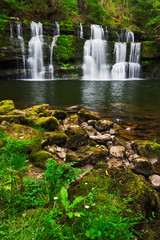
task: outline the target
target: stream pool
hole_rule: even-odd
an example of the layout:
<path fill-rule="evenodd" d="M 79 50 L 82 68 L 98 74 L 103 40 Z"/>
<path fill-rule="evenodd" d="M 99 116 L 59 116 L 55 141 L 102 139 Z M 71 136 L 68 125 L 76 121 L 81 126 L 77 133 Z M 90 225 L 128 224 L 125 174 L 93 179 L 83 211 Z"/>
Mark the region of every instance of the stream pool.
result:
<path fill-rule="evenodd" d="M 160 141 L 160 81 L 152 80 L 137 80 L 119 81 L 115 80 L 109 81 L 90 81 L 74 80 L 32 81 L 10 80 L 0 80 L 0 100 L 11 99 L 14 101 L 16 108 L 23 109 L 37 104 L 48 103 L 56 108 L 62 108 L 74 105 L 82 105 L 90 110 L 99 112 L 102 117 L 106 117 L 115 120 L 123 125 L 124 130 L 129 129 L 129 135 L 135 138 L 148 139 L 152 140 L 156 138 L 159 143 Z M 126 130 L 126 139 L 127 137 L 128 130 Z"/>

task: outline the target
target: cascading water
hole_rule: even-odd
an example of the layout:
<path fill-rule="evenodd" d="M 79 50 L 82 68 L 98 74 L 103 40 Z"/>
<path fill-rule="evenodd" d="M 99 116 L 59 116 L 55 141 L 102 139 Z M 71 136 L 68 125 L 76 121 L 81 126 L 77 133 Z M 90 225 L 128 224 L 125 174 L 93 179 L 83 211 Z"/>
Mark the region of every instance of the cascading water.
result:
<path fill-rule="evenodd" d="M 139 78 L 140 74 L 141 67 L 139 63 L 140 59 L 141 43 L 131 43 L 130 49 L 129 64 L 129 78 Z"/>
<path fill-rule="evenodd" d="M 112 79 L 132 79 L 139 78 L 140 74 L 140 68 L 141 68 L 139 63 L 140 57 L 141 44 L 139 43 L 134 43 L 134 33 L 126 30 L 126 31 L 121 33 L 120 38 L 120 39 L 124 43 L 120 42 L 115 43 L 114 51 L 116 56 L 116 63 L 112 66 L 112 70 L 111 73 Z M 128 63 L 126 59 L 127 57 L 127 42 L 131 42 L 130 47 L 130 51 L 129 60 Z"/>
<path fill-rule="evenodd" d="M 27 59 L 29 71 L 29 78 L 34 79 L 44 79 L 45 72 L 45 68 L 43 62 L 43 30 L 42 25 L 39 21 L 39 23 L 32 22 L 31 25 L 32 37 L 28 44 L 29 52 L 29 58 Z"/>
<path fill-rule="evenodd" d="M 20 46 L 22 54 L 23 66 L 22 72 L 21 75 L 21 79 L 22 77 L 25 78 L 26 76 L 26 64 L 25 49 L 24 40 L 22 34 L 22 29 L 21 24 L 17 24 L 17 32 L 18 38 L 20 42 Z M 11 32 L 11 36 L 13 37 L 13 29 Z"/>
<path fill-rule="evenodd" d="M 13 27 L 11 23 L 10 24 L 10 39 L 14 38 L 13 37 Z"/>
<path fill-rule="evenodd" d="M 56 34 L 53 38 L 53 39 L 50 49 L 50 58 L 49 73 L 49 77 L 50 79 L 54 79 L 54 74 L 53 59 L 53 49 L 56 44 L 56 42 L 58 38 L 60 35 L 60 26 L 58 22 L 55 22 L 56 26 Z"/>
<path fill-rule="evenodd" d="M 104 31 L 102 27 L 98 25 L 91 25 L 91 39 L 86 41 L 84 47 L 84 51 L 83 70 L 83 79 L 86 80 L 102 80 L 109 79 L 109 74 L 108 67 L 106 63 L 106 41 L 104 38 Z"/>
<path fill-rule="evenodd" d="M 83 27 L 81 23 L 80 24 L 80 38 L 84 39 L 83 38 Z"/>

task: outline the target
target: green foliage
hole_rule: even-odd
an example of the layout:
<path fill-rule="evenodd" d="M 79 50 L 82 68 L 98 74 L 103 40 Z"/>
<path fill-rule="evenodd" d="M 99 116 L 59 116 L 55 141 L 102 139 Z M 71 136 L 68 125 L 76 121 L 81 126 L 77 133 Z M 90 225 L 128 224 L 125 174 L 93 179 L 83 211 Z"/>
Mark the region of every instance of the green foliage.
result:
<path fill-rule="evenodd" d="M 59 192 L 62 187 L 67 185 L 74 181 L 83 171 L 79 169 L 71 168 L 69 167 L 75 163 L 60 164 L 55 161 L 56 160 L 50 159 L 52 160 L 48 161 L 46 165 L 47 169 L 45 173 L 44 174 L 44 179 L 46 182 L 47 191 L 49 196 L 49 201 L 52 202 L 53 202 L 54 198 L 58 192 Z"/>
<path fill-rule="evenodd" d="M 7 16 L 4 14 L 0 14 L 0 29 L 1 31 L 5 29 L 6 24 L 5 21 L 4 21 Z"/>
<path fill-rule="evenodd" d="M 73 16 L 78 16 L 78 11 L 79 13 L 77 2 L 76 0 L 61 0 L 60 2 L 60 6 L 63 10 L 64 15 L 65 13 L 65 18 L 66 20 L 70 20 L 70 17 Z"/>
<path fill-rule="evenodd" d="M 71 203 L 69 202 L 67 189 L 64 187 L 62 187 L 60 192 L 61 196 L 61 201 L 65 209 L 66 215 L 68 215 L 69 218 L 73 218 L 71 217 L 75 216 L 79 217 L 82 216 L 86 215 L 82 212 L 80 212 L 74 211 L 74 209 L 76 206 L 78 204 L 84 200 L 84 197 L 80 196 L 74 199 L 75 200 Z"/>
<path fill-rule="evenodd" d="M 29 10 L 28 4 L 27 6 L 26 3 L 28 1 L 24 1 L 10 0 L 3 0 L 16 10 L 21 10 L 21 11 L 25 10 Z"/>

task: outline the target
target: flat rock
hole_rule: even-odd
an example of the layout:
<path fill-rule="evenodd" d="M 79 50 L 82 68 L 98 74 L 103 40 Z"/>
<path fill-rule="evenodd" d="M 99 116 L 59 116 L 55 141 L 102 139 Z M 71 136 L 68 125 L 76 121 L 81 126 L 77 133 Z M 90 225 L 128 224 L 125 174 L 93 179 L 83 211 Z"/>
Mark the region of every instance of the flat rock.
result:
<path fill-rule="evenodd" d="M 149 179 L 151 183 L 154 188 L 160 188 L 160 175 L 154 174 L 150 176 L 149 175 Z"/>
<path fill-rule="evenodd" d="M 110 149 L 110 157 L 121 158 L 122 159 L 124 157 L 125 149 L 123 146 L 118 146 L 120 145 L 116 146 L 111 146 Z"/>

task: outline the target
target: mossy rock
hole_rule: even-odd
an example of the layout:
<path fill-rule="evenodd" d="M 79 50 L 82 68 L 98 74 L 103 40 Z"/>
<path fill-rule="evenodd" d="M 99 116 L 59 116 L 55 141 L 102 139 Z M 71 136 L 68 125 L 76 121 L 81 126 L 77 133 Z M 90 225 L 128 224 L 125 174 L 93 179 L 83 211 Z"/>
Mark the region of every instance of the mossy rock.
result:
<path fill-rule="evenodd" d="M 103 149 L 101 148 L 86 146 L 82 146 L 84 147 L 79 147 L 76 152 L 70 151 L 68 152 L 66 156 L 66 162 L 76 162 L 75 166 L 81 167 L 82 166 L 87 165 L 85 164 L 90 164 L 94 165 L 100 161 L 106 161 L 106 156 L 107 158 L 108 154 L 107 148 Z"/>
<path fill-rule="evenodd" d="M 67 118 L 63 121 L 64 129 L 67 130 L 69 128 L 71 128 L 79 125 L 78 115 L 76 114 L 74 115 L 73 115 Z"/>
<path fill-rule="evenodd" d="M 66 117 L 67 119 L 67 112 L 62 110 L 54 110 L 53 112 L 53 116 L 57 118 L 57 119 L 64 120 Z"/>
<path fill-rule="evenodd" d="M 53 131 L 59 128 L 59 122 L 55 117 L 49 116 L 51 117 L 41 117 L 36 120 L 35 123 L 36 126 L 39 126 L 47 130 L 52 131 Z"/>
<path fill-rule="evenodd" d="M 160 44 L 157 43 L 153 41 L 145 41 L 147 42 L 142 42 L 141 45 L 142 50 L 141 51 L 141 59 L 147 59 L 156 58 L 160 57 Z"/>
<path fill-rule="evenodd" d="M 118 191 L 120 199 L 128 199 L 128 206 L 134 213 L 138 217 L 142 217 L 146 218 L 151 217 L 153 212 L 158 212 L 159 208 L 159 200 L 158 195 L 156 191 L 150 187 L 149 183 L 144 179 L 133 173 L 130 169 L 118 168 L 105 168 L 108 166 L 104 165 L 104 169 L 103 166 L 86 174 L 80 182 L 74 187 L 70 191 L 70 195 L 75 197 L 80 195 L 83 196 L 87 196 L 92 190 L 92 188 L 96 188 L 97 196 L 97 200 L 99 204 L 104 205 L 106 200 L 108 193 L 116 195 Z"/>
<path fill-rule="evenodd" d="M 54 132 L 50 132 L 46 133 L 47 138 L 48 136 L 48 140 L 47 144 L 48 144 L 50 145 L 55 144 L 59 146 L 64 146 L 66 144 L 68 136 L 62 131 L 56 131 Z"/>
<path fill-rule="evenodd" d="M 80 146 L 87 145 L 89 141 L 89 138 L 85 131 L 80 127 L 78 125 L 77 127 L 73 127 L 68 130 L 67 132 L 68 138 L 67 143 L 67 147 L 71 149 L 75 149 Z"/>
<path fill-rule="evenodd" d="M 30 159 L 34 164 L 34 165 L 43 169 L 47 168 L 46 167 L 46 161 L 51 158 L 55 158 L 56 157 L 52 154 L 47 152 L 47 151 L 42 150 L 37 152 L 32 152 L 30 155 Z"/>
<path fill-rule="evenodd" d="M 20 124 L 5 122 L 7 121 L 3 121 L 0 125 L 0 131 L 2 130 L 7 136 L 13 138 L 17 138 L 23 141 L 24 140 L 29 140 L 30 144 L 28 146 L 28 150 L 31 151 L 41 149 L 42 145 L 44 145 L 45 141 L 46 143 L 48 139 L 47 137 L 44 133 L 40 132 L 37 130 L 31 127 L 25 126 Z"/>
<path fill-rule="evenodd" d="M 10 122 L 13 123 L 11 122 L 15 123 L 22 124 L 27 124 L 28 122 L 25 116 L 21 115 L 0 115 L 0 123 L 4 121 Z"/>
<path fill-rule="evenodd" d="M 135 140 L 133 144 L 132 145 L 134 150 L 137 151 L 137 152 L 140 156 L 149 158 L 150 159 L 156 158 L 160 158 L 160 144 L 156 143 L 156 142 L 154 143 L 153 141 L 145 140 Z"/>
<path fill-rule="evenodd" d="M 78 113 L 79 121 L 82 122 L 87 122 L 89 120 L 99 120 L 100 119 L 98 115 L 87 110 L 83 108 L 84 109 L 81 109 Z"/>
<path fill-rule="evenodd" d="M 0 114 L 5 114 L 15 109 L 15 108 L 14 104 L 12 100 L 4 100 L 0 102 Z"/>
<path fill-rule="evenodd" d="M 50 107 L 49 104 L 43 104 L 39 105 L 35 105 L 35 106 L 22 110 L 25 112 L 27 117 L 28 117 L 41 114 L 44 115 L 45 113 L 45 111 L 49 110 Z"/>
<path fill-rule="evenodd" d="M 63 66 L 63 64 L 68 63 L 82 63 L 83 61 L 83 52 L 84 40 L 80 38 L 70 35 L 61 35 L 57 40 L 56 45 L 53 50 L 54 51 L 53 55 L 54 53 L 56 63 L 59 65 L 59 64 Z"/>

